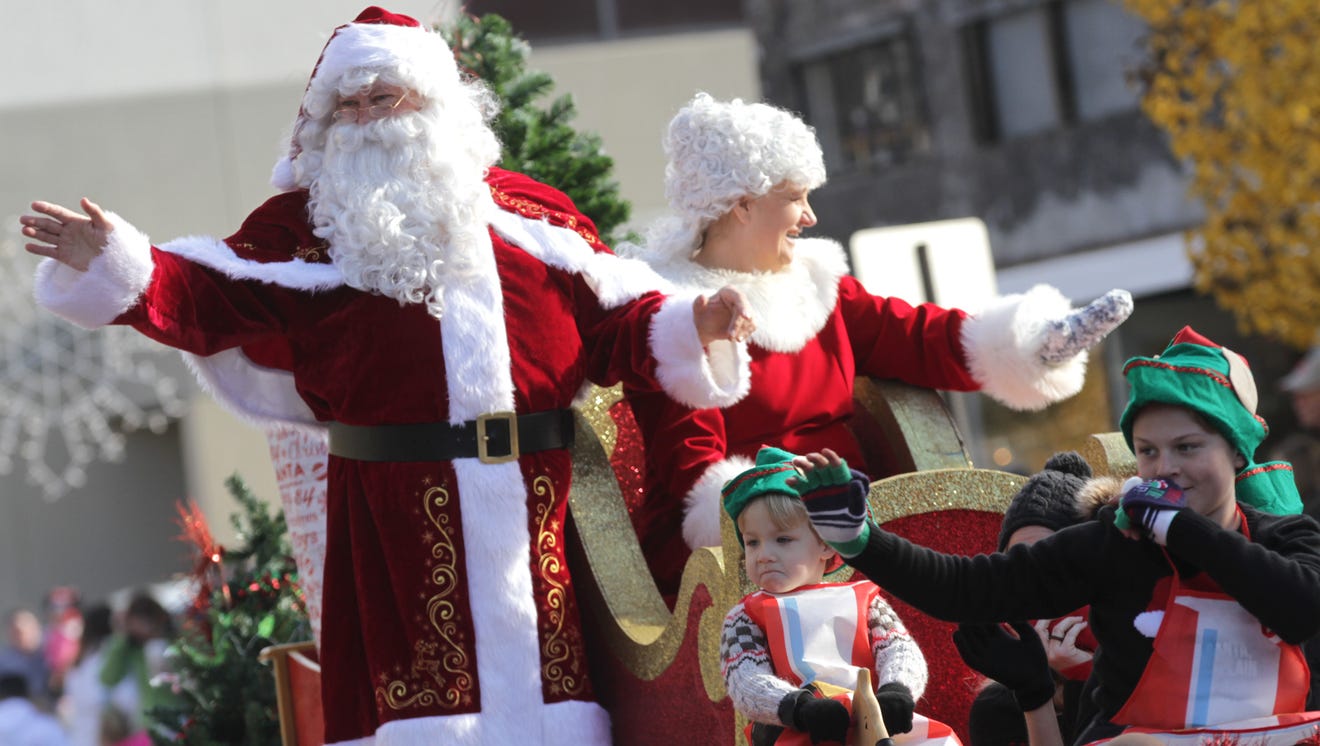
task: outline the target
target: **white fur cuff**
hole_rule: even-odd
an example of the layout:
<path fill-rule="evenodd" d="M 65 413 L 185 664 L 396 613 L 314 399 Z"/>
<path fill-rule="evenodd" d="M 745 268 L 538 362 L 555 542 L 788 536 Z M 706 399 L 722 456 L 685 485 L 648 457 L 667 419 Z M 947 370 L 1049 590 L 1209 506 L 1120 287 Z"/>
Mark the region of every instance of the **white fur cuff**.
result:
<path fill-rule="evenodd" d="M 52 259 L 46 259 L 39 264 L 35 275 L 34 294 L 38 303 L 58 315 L 84 328 L 96 328 L 108 324 L 136 304 L 150 282 L 154 266 L 149 238 L 114 213 L 105 213 L 113 227 L 102 253 L 92 261 L 85 272 L 73 269 Z"/>
<path fill-rule="evenodd" d="M 995 300 L 984 311 L 967 319 L 961 330 L 961 341 L 971 372 L 987 395 L 1014 409 L 1037 410 L 1077 394 L 1084 382 L 1088 354 L 1084 352 L 1058 365 L 1049 365 L 1042 361 L 1040 352 L 1050 320 L 1063 319 L 1071 310 L 1070 302 L 1056 289 L 1047 285 L 1037 285 L 1026 293 L 1005 296 Z"/>
<path fill-rule="evenodd" d="M 668 297 L 651 320 L 650 337 L 651 349 L 657 361 L 657 377 L 662 387 L 674 400 L 694 408 L 723 408 L 737 402 L 746 395 L 750 387 L 750 356 L 744 343 L 716 342 L 703 349 L 695 327 L 692 295 Z"/>
<path fill-rule="evenodd" d="M 720 514 L 723 509 L 721 492 L 724 483 L 756 465 L 753 460 L 740 456 L 729 456 L 724 460 L 711 464 L 684 499 L 685 512 L 682 531 L 684 539 L 689 548 L 695 549 L 706 546 L 718 546 L 722 543 Z"/>

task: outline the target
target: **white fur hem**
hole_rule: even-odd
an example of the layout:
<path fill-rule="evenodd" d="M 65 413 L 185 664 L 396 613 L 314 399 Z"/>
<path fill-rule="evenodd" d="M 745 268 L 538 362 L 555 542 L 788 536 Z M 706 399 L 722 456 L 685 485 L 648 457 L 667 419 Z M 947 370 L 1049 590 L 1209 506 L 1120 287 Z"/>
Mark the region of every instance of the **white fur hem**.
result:
<path fill-rule="evenodd" d="M 102 253 L 93 260 L 85 272 L 73 269 L 52 259 L 46 259 L 37 266 L 33 292 L 38 303 L 58 315 L 84 328 L 96 328 L 108 324 L 135 305 L 150 283 L 154 267 L 149 238 L 114 213 L 105 213 L 113 227 Z"/>
<path fill-rule="evenodd" d="M 723 509 L 721 491 L 727 481 L 755 466 L 755 462 L 745 457 L 733 455 L 709 466 L 684 499 L 685 509 L 683 528 L 683 536 L 688 546 L 693 549 L 708 546 L 717 546 L 722 543 L 720 513 Z"/>
<path fill-rule="evenodd" d="M 556 226 L 545 220 L 528 218 L 512 211 L 497 209 L 491 214 L 491 225 L 500 236 L 548 265 L 582 275 L 592 288 L 602 308 L 613 309 L 652 291 L 671 292 L 672 285 L 642 261 L 622 258 L 606 252 L 598 252 L 572 229 Z"/>
<path fill-rule="evenodd" d="M 1027 292 L 998 298 L 980 313 L 967 319 L 961 328 L 961 340 L 969 367 L 984 393 L 1012 408 L 1022 410 L 1038 410 L 1079 393 L 1084 381 L 1088 355 L 1084 352 L 1059 365 L 1049 365 L 1042 361 L 1040 355 L 1049 321 L 1065 317 L 1072 310 L 1069 301 L 1056 289 L 1047 285 L 1037 285 Z"/>
<path fill-rule="evenodd" d="M 313 412 L 297 392 L 292 372 L 258 366 L 245 356 L 240 348 L 232 348 L 204 357 L 182 351 L 182 356 L 203 389 L 226 409 L 248 423 L 263 429 L 275 426 L 289 426 L 322 433 L 325 425 L 318 423 Z"/>
<path fill-rule="evenodd" d="M 694 299 L 691 295 L 667 298 L 651 321 L 650 336 L 651 349 L 657 361 L 657 378 L 664 389 L 674 400 L 694 408 L 721 408 L 729 406 L 743 398 L 750 389 L 750 357 L 745 344 L 718 340 L 703 350 L 696 329 L 692 307 Z"/>
<path fill-rule="evenodd" d="M 1133 623 L 1134 628 L 1144 636 L 1151 639 L 1156 637 L 1161 626 L 1165 612 L 1162 610 L 1153 610 L 1140 613 L 1134 618 Z"/>
<path fill-rule="evenodd" d="M 377 730 L 373 746 L 432 746 L 439 744 L 454 746 L 480 746 L 486 744 L 521 744 L 525 746 L 606 746 L 611 743 L 611 732 L 608 714 L 596 703 L 567 701 L 530 708 L 506 718 L 498 718 L 477 714 L 407 719 L 386 723 Z"/>

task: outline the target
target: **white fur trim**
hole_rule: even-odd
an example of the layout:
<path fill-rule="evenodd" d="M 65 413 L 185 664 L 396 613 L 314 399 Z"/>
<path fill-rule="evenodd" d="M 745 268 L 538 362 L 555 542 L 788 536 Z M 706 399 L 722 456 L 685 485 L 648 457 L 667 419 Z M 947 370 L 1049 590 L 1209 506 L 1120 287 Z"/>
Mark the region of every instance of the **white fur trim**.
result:
<path fill-rule="evenodd" d="M 1134 628 L 1144 636 L 1151 639 L 1155 638 L 1162 624 L 1165 612 L 1162 610 L 1153 610 L 1140 613 L 1134 618 L 1133 623 Z"/>
<path fill-rule="evenodd" d="M 673 288 L 647 264 L 638 260 L 621 258 L 609 253 L 597 252 L 581 235 L 570 229 L 554 225 L 544 220 L 528 218 L 518 213 L 500 209 L 491 217 L 491 225 L 502 238 L 550 266 L 584 276 L 604 309 L 616 308 L 650 291 L 671 292 Z"/>
<path fill-rule="evenodd" d="M 205 356 L 182 353 L 185 361 L 194 372 L 201 386 L 224 407 L 245 421 L 263 428 L 278 424 L 306 427 L 319 433 L 322 429 L 312 412 L 298 393 L 291 373 L 257 365 L 236 348 Z M 309 263 L 297 258 L 282 262 L 261 262 L 239 257 L 226 242 L 211 237 L 191 236 L 172 240 L 158 248 L 219 272 L 232 279 L 259 281 L 297 290 L 313 292 L 341 287 L 345 282 L 337 267 L 332 264 Z"/>
<path fill-rule="evenodd" d="M 744 343 L 716 341 L 703 350 L 695 325 L 693 310 L 694 296 L 688 295 L 668 297 L 652 318 L 649 336 L 652 350 L 657 362 L 656 376 L 663 388 L 674 400 L 694 408 L 727 407 L 741 399 L 750 390 L 750 356 Z"/>
<path fill-rule="evenodd" d="M 725 483 L 755 465 L 754 460 L 741 456 L 734 455 L 710 465 L 684 498 L 685 513 L 682 530 L 685 542 L 692 549 L 708 546 L 719 546 L 722 541 L 720 526 L 720 514 L 723 509 L 721 491 Z"/>
<path fill-rule="evenodd" d="M 449 71 L 451 75 L 457 75 L 452 51 L 438 34 L 427 30 L 425 26 L 414 27 L 380 23 L 349 23 L 337 29 L 323 51 L 313 78 L 318 84 L 324 81 L 337 83 L 349 70 L 356 68 L 395 69 L 404 80 L 421 88 L 428 88 L 424 84 L 438 74 Z M 417 91 L 425 96 L 430 93 L 430 89 Z"/>
<path fill-rule="evenodd" d="M 238 280 L 253 280 L 297 290 L 318 291 L 338 288 L 345 284 L 342 274 L 334 264 L 312 263 L 295 258 L 282 262 L 262 262 L 240 257 L 222 240 L 205 236 L 189 236 L 175 239 L 157 247 L 163 250 L 215 270 L 230 278 Z"/>
<path fill-rule="evenodd" d="M 1048 365 L 1041 360 L 1040 353 L 1049 321 L 1065 317 L 1072 310 L 1069 301 L 1056 289 L 1047 285 L 1037 285 L 1026 293 L 1004 296 L 995 300 L 982 312 L 967 319 L 961 330 L 961 340 L 970 370 L 985 394 L 1016 410 L 1037 410 L 1076 394 L 1084 384 L 1087 356 L 1084 352 L 1057 366 Z"/>
<path fill-rule="evenodd" d="M 297 391 L 292 373 L 258 365 L 245 356 L 240 348 L 232 348 L 205 357 L 181 351 L 183 359 L 193 372 L 202 388 L 226 409 L 248 423 L 264 429 L 274 426 L 300 426 L 313 432 L 323 432 L 324 426 L 318 423 L 314 414 Z"/>
<path fill-rule="evenodd" d="M 656 265 L 656 270 L 662 277 L 681 287 L 709 294 L 726 285 L 735 287 L 743 292 L 756 327 L 750 339 L 751 343 L 774 352 L 792 353 L 799 351 L 822 330 L 837 304 L 839 280 L 849 271 L 842 245 L 830 239 L 798 239 L 795 248 L 795 258 L 787 268 L 777 272 L 745 272 L 708 268 L 684 256 Z"/>
<path fill-rule="evenodd" d="M 486 708 L 488 690 L 484 685 L 481 692 L 483 710 L 481 714 L 420 718 L 392 721 L 381 726 L 376 733 L 375 746 L 432 746 L 439 744 L 458 746 L 483 746 L 489 744 L 520 744 L 532 746 L 607 746 L 612 742 L 608 714 L 598 704 L 576 701 L 568 701 L 529 707 L 500 718 Z M 535 672 L 540 667 L 530 666 Z"/>
<path fill-rule="evenodd" d="M 150 240 L 136 228 L 116 214 L 109 211 L 106 216 L 113 227 L 101 254 L 91 261 L 86 271 L 78 271 L 49 258 L 39 264 L 35 275 L 34 294 L 38 303 L 58 315 L 84 328 L 94 328 L 106 325 L 135 305 L 150 283 L 154 268 Z"/>
<path fill-rule="evenodd" d="M 297 180 L 294 171 L 292 158 L 288 156 L 284 156 L 279 159 L 273 168 L 269 183 L 282 192 L 292 191 L 297 185 Z"/>

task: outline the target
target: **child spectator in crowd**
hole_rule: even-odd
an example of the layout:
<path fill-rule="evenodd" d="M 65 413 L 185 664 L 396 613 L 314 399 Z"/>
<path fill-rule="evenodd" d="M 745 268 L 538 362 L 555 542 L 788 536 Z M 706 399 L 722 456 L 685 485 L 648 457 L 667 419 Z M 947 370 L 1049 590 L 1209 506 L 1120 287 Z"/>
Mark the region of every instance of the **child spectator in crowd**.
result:
<path fill-rule="evenodd" d="M 38 708 L 29 698 L 27 678 L 20 673 L 0 673 L 0 744 L 7 746 L 67 746 L 64 732 L 57 719 Z"/>
<path fill-rule="evenodd" d="M 113 636 L 105 646 L 99 681 L 111 691 L 110 702 L 127 715 L 134 726 L 134 734 L 145 731 L 145 715 L 163 694 L 149 685 L 153 677 L 166 671 L 164 654 L 173 635 L 173 622 L 168 612 L 149 593 L 139 592 L 132 597 L 124 613 L 121 632 Z"/>
<path fill-rule="evenodd" d="M 4 618 L 5 634 L 5 646 L 0 649 L 0 674 L 15 674 L 24 678 L 26 685 L 24 697 L 45 710 L 50 706 L 50 672 L 42 651 L 43 632 L 40 620 L 35 612 L 28 608 L 15 608 L 6 613 Z"/>
<path fill-rule="evenodd" d="M 88 608 L 83 617 L 82 634 L 79 642 L 77 658 L 65 679 L 63 697 L 60 703 L 60 711 L 69 733 L 71 746 L 100 746 L 101 714 L 113 701 L 111 690 L 101 682 L 104 648 L 113 633 L 111 608 L 105 604 L 95 604 Z M 124 682 L 120 689 L 131 689 L 132 702 L 136 702 L 136 683 Z"/>
<path fill-rule="evenodd" d="M 764 446 L 757 454 L 756 465 L 729 481 L 723 489 L 723 506 L 734 522 L 745 553 L 746 575 L 759 589 L 734 606 L 725 617 L 721 642 L 722 672 L 735 708 L 752 721 L 746 733 L 749 744 L 801 744 L 845 740 L 850 721 L 850 695 L 861 666 L 871 670 L 882 715 L 890 734 L 908 733 L 899 743 L 958 743 L 945 725 L 914 715 L 914 706 L 926 687 L 927 669 L 923 654 L 874 584 L 864 580 L 842 583 L 824 582 L 826 570 L 838 562 L 836 553 L 815 533 L 792 483 L 799 473 L 792 463 L 795 454 Z"/>
<path fill-rule="evenodd" d="M 1272 718 L 1274 733 L 1252 730 L 1252 741 L 1291 743 L 1312 732 L 1320 713 L 1304 714 L 1309 680 L 1299 644 L 1320 632 L 1320 524 L 1303 514 L 1290 467 L 1285 462 L 1253 463 L 1267 426 L 1256 413 L 1255 383 L 1242 357 L 1185 327 L 1158 358 L 1135 357 L 1124 366 L 1131 393 L 1119 425 L 1136 456 L 1140 481 L 1123 492 L 1120 505 L 1101 508 L 1097 520 L 1077 524 L 1027 546 L 978 558 L 946 555 L 912 544 L 866 521 L 866 483 L 855 479 L 834 454 L 818 453 L 800 459 L 810 481 L 844 486 L 805 494 L 807 509 L 818 531 L 858 570 L 906 602 L 938 618 L 969 623 L 1053 617 L 1090 603 L 1090 622 L 1101 651 L 1093 665 L 1097 714 L 1074 742 L 1085 743 L 1127 732 L 1165 732 L 1214 727 L 1221 732 L 1249 719 Z"/>
<path fill-rule="evenodd" d="M 1075 451 L 1056 453 L 1046 462 L 1042 471 L 1032 476 L 1013 498 L 1005 512 L 998 541 L 998 551 L 1002 552 L 1015 545 L 1033 543 L 1069 526 L 1090 518 L 1098 506 L 1091 503 L 1099 483 L 1088 482 L 1093 475 L 1089 464 Z M 1066 739 L 1072 735 L 1079 720 L 1089 721 L 1094 712 L 1082 695 L 1082 689 L 1089 676 L 1096 643 L 1087 621 L 1089 610 L 1082 608 L 1056 619 L 1042 619 L 1034 622 L 1033 636 L 1040 636 L 1057 690 L 1050 700 L 1057 710 L 1060 728 Z M 991 681 L 980 691 L 972 705 L 968 727 L 971 746 L 1006 746 L 1027 744 L 1027 732 L 1021 711 L 1010 689 L 1000 682 Z"/>

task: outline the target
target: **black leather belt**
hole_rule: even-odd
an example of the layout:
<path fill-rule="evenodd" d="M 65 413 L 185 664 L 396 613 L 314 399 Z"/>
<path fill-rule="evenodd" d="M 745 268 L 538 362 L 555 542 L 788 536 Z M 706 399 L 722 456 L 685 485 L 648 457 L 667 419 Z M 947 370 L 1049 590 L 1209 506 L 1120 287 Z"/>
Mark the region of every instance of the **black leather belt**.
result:
<path fill-rule="evenodd" d="M 574 440 L 574 424 L 571 410 L 563 409 L 520 415 L 507 411 L 481 415 L 476 420 L 457 425 L 446 423 L 424 423 L 374 426 L 358 426 L 335 422 L 329 423 L 329 453 L 339 457 L 363 461 L 392 462 L 448 461 L 459 458 L 477 458 L 484 463 L 501 463 L 516 460 L 521 454 L 570 447 Z"/>

